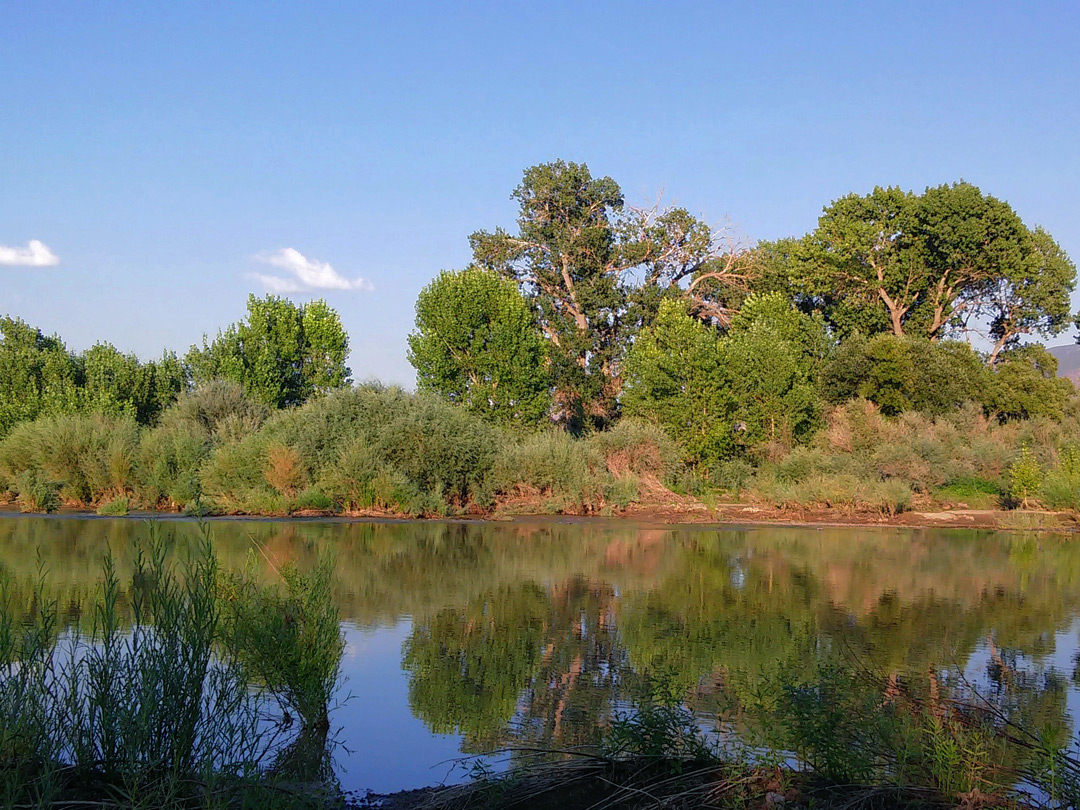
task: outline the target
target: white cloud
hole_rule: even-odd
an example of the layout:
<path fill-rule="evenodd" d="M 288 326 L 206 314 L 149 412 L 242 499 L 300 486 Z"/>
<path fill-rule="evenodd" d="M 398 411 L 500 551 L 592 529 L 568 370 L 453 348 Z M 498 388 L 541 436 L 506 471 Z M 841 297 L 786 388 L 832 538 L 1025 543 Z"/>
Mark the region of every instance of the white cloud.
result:
<path fill-rule="evenodd" d="M 251 277 L 263 284 L 268 291 L 283 294 L 312 290 L 339 290 L 343 291 L 356 290 L 369 291 L 373 289 L 372 283 L 363 278 L 349 279 L 344 277 L 328 263 L 308 258 L 293 248 L 284 248 L 272 253 L 256 256 L 257 260 L 283 271 L 288 275 L 268 275 L 260 273 L 252 273 Z"/>
<path fill-rule="evenodd" d="M 11 247 L 0 245 L 0 266 L 17 267 L 43 267 L 60 265 L 60 259 L 45 244 L 38 240 L 30 240 L 26 247 Z"/>

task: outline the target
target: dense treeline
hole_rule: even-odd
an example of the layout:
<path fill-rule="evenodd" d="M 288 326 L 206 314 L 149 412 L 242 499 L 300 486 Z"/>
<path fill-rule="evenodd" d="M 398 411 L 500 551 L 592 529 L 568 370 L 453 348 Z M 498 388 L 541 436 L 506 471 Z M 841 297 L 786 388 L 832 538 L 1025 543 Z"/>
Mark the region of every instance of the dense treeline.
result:
<path fill-rule="evenodd" d="M 278 512 L 299 509 L 384 509 L 423 513 L 502 507 L 588 512 L 618 506 L 669 488 L 694 496 L 718 489 L 778 504 L 896 511 L 925 496 L 1074 507 L 1080 502 L 1080 451 L 1073 443 L 1080 417 L 1074 386 L 1056 376 L 1056 360 L 1035 339 L 1057 336 L 1070 325 L 1076 266 L 1045 230 L 1028 227 L 1009 205 L 964 182 L 916 193 L 889 187 L 843 197 L 827 206 L 811 234 L 742 248 L 683 208 L 633 207 L 612 178 L 595 178 L 584 165 L 559 161 L 529 168 L 513 195 L 520 207 L 516 230 L 477 231 L 470 238 L 474 261 L 465 270 L 442 272 L 419 296 L 409 348 L 419 392 L 351 385 L 347 338 L 336 313 L 320 300 L 300 306 L 273 296 L 249 299 L 247 318 L 186 352 L 145 364 L 103 343 L 79 355 L 17 319 L 0 320 L 0 476 L 10 495 L 31 509 L 59 502 L 182 507 Z"/>

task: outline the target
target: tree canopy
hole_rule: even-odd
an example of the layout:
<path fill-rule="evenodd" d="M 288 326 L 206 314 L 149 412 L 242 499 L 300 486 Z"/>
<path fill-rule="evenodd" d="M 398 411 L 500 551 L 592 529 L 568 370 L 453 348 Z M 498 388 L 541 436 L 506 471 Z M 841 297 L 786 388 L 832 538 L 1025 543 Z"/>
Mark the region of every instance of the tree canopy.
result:
<path fill-rule="evenodd" d="M 527 425 L 540 423 L 550 407 L 549 384 L 545 347 L 536 322 L 536 316 L 513 282 L 485 269 L 471 267 L 459 272 L 444 272 L 420 292 L 416 305 L 415 331 L 409 336 L 409 360 L 416 369 L 419 390 L 436 393 L 500 422 Z"/>
<path fill-rule="evenodd" d="M 475 262 L 517 282 L 537 313 L 539 326 L 547 340 L 557 419 L 573 429 L 603 425 L 615 417 L 621 381 L 618 367 L 631 338 L 656 310 L 659 299 L 667 295 L 689 296 L 703 316 L 726 319 L 727 310 L 705 296 L 692 296 L 698 281 L 737 282 L 737 276 L 723 260 L 723 247 L 710 227 L 681 208 L 636 208 L 626 204 L 620 187 L 611 177 L 594 177 L 586 165 L 557 161 L 528 168 L 512 196 L 519 204 L 518 233 L 478 231 L 470 237 Z"/>
<path fill-rule="evenodd" d="M 1051 336 L 1060 333 L 1068 323 L 1069 297 L 1075 285 L 1075 266 L 1046 231 L 1028 228 L 1008 204 L 964 182 L 930 188 L 920 195 L 894 188 L 876 188 L 867 195 L 849 194 L 826 207 L 815 230 L 804 238 L 787 263 L 797 286 L 821 307 L 841 336 L 857 331 L 869 336 L 886 330 L 897 336 L 921 336 L 937 341 L 952 333 L 982 330 L 994 345 L 986 358 L 992 366 L 1001 350 L 1028 334 Z"/>
<path fill-rule="evenodd" d="M 320 299 L 299 306 L 281 297 L 270 295 L 261 298 L 251 295 L 247 304 L 247 318 L 221 331 L 211 343 L 204 337 L 201 347 L 193 345 L 185 358 L 195 383 L 219 379 L 231 380 L 241 385 L 248 394 L 267 405 L 279 408 L 302 403 L 312 396 L 346 386 L 351 380 L 351 371 L 346 365 L 349 341 L 336 312 Z"/>

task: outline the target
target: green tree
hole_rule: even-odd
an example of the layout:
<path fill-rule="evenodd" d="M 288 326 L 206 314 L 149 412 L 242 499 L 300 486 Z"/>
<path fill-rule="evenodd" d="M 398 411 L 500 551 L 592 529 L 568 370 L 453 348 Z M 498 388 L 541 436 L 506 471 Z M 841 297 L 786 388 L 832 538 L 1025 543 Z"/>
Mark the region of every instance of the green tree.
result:
<path fill-rule="evenodd" d="M 828 350 L 828 338 L 822 319 L 799 313 L 779 294 L 764 296 L 750 296 L 724 336 L 688 314 L 687 302 L 665 301 L 654 324 L 640 332 L 626 358 L 623 406 L 627 414 L 656 419 L 682 446 L 689 457 L 705 466 L 764 441 L 791 441 L 805 436 L 817 421 L 818 409 L 814 381 Z"/>
<path fill-rule="evenodd" d="M 19 319 L 6 316 L 0 319 L 0 436 L 5 435 L 17 422 L 34 419 L 43 414 L 55 414 L 75 411 L 78 405 L 79 364 L 57 335 L 49 336 Z"/>
<path fill-rule="evenodd" d="M 185 388 L 186 376 L 183 366 L 174 353 L 166 352 L 159 361 L 142 362 L 133 354 L 124 354 L 109 343 L 99 343 L 79 356 L 82 375 L 80 394 L 81 408 L 113 415 L 125 413 L 133 417 L 141 424 L 152 424 Z"/>
<path fill-rule="evenodd" d="M 858 322 L 843 324 L 845 330 L 871 331 L 874 320 L 870 314 L 877 310 L 886 316 L 889 329 L 898 336 L 904 335 L 904 325 L 926 288 L 925 268 L 913 236 L 917 200 L 914 194 L 895 188 L 878 187 L 865 196 L 850 194 L 835 201 L 824 210 L 816 229 L 804 242 L 801 253 L 805 285 L 815 294 L 840 299 L 846 315 L 864 313 Z"/>
<path fill-rule="evenodd" d="M 689 297 L 700 317 L 726 319 L 727 311 L 708 298 L 694 294 L 699 285 L 735 282 L 738 275 L 723 258 L 723 251 L 712 230 L 683 209 L 640 209 L 626 205 L 619 185 L 609 177 L 594 178 L 586 165 L 557 161 L 528 168 L 512 196 L 519 203 L 518 233 L 478 231 L 469 237 L 476 263 L 518 282 L 536 310 L 540 327 L 548 342 L 557 418 L 573 429 L 603 425 L 616 416 L 622 354 L 634 332 L 656 312 L 661 298 L 669 296 Z"/>
<path fill-rule="evenodd" d="M 1030 344 L 1003 352 L 996 363 L 987 391 L 986 410 L 1003 421 L 1046 417 L 1059 420 L 1064 417 L 1069 401 L 1077 395 L 1072 381 L 1057 377 L 1057 360 L 1040 344 Z"/>
<path fill-rule="evenodd" d="M 787 254 L 793 287 L 823 310 L 840 334 L 891 332 L 897 336 L 921 336 L 936 341 L 958 329 L 966 331 L 987 323 L 994 347 L 987 360 L 992 366 L 1001 350 L 1027 334 L 1054 335 L 1065 329 L 1069 316 L 1069 295 L 1075 285 L 1075 266 L 1047 232 L 1028 229 L 1010 205 L 963 181 L 927 189 L 921 196 L 895 188 L 877 188 L 865 197 L 853 194 L 838 199 L 825 209 L 817 228 Z"/>
<path fill-rule="evenodd" d="M 934 342 L 925 338 L 896 336 L 890 333 L 881 333 L 869 338 L 855 334 L 840 346 L 823 372 L 821 390 L 829 402 L 838 403 L 859 397 L 873 401 L 885 414 L 894 415 L 911 409 L 940 415 L 954 410 L 965 402 L 986 402 L 988 373 L 979 357 L 968 344 L 957 341 Z"/>
<path fill-rule="evenodd" d="M 219 379 L 231 380 L 240 384 L 249 395 L 270 406 L 279 408 L 299 404 L 313 396 L 349 385 L 351 372 L 345 364 L 348 351 L 348 337 L 336 312 L 320 299 L 299 306 L 283 298 L 271 295 L 261 298 L 251 295 L 247 303 L 248 319 L 232 325 L 210 342 L 204 337 L 202 347 L 192 346 L 185 360 L 196 383 Z"/>
<path fill-rule="evenodd" d="M 1076 265 L 1047 231 L 1036 227 L 1025 240 L 1024 259 L 1008 266 L 1006 272 L 992 281 L 983 297 L 982 311 L 990 323 L 989 333 L 994 345 L 988 359 L 988 365 L 994 365 L 1003 350 L 1017 346 L 1021 336 L 1033 334 L 1048 338 L 1060 334 L 1070 324 L 1070 297 L 1076 285 Z"/>
<path fill-rule="evenodd" d="M 655 419 L 676 440 L 690 458 L 706 466 L 730 455 L 735 447 L 733 415 L 736 406 L 721 352 L 721 339 L 714 329 L 689 316 L 684 303 L 671 300 L 662 303 L 654 324 L 640 332 L 626 358 L 624 369 L 623 409 L 627 415 Z"/>
<path fill-rule="evenodd" d="M 497 421 L 529 425 L 541 421 L 550 406 L 549 377 L 545 364 L 545 347 L 532 310 L 514 283 L 482 268 L 471 267 L 461 272 L 444 272 L 420 292 L 416 305 L 415 331 L 409 336 L 409 359 L 416 370 L 419 390 L 436 393 Z"/>

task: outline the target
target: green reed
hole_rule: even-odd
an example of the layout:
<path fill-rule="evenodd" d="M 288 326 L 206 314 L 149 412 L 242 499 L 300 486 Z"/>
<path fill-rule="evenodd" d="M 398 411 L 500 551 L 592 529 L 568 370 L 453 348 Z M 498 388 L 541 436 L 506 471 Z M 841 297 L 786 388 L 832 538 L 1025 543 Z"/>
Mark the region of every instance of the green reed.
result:
<path fill-rule="evenodd" d="M 53 806 L 86 800 L 117 807 L 262 806 L 291 805 L 302 801 L 298 792 L 280 789 L 272 765 L 301 738 L 310 747 L 306 718 L 297 728 L 284 721 L 273 681 L 255 686 L 247 663 L 253 656 L 242 646 L 252 637 L 239 631 L 228 602 L 221 598 L 224 579 L 205 533 L 199 547 L 178 565 L 170 563 L 168 551 L 151 524 L 146 545 L 137 555 L 130 586 L 121 585 L 111 557 L 104 559 L 104 579 L 89 635 L 66 631 L 59 627 L 56 602 L 45 598 L 47 572 L 40 572 L 31 618 L 17 623 L 4 590 L 0 590 L 0 807 Z M 309 653 L 287 647 L 312 643 L 308 636 L 277 637 L 275 651 L 302 661 Z M 314 601 L 329 598 L 328 588 L 310 595 L 309 610 L 321 610 L 326 623 L 337 616 L 332 607 Z M 120 621 L 125 603 L 130 623 Z M 318 739 L 326 747 L 325 730 Z M 308 715 L 317 711 L 305 703 Z"/>

